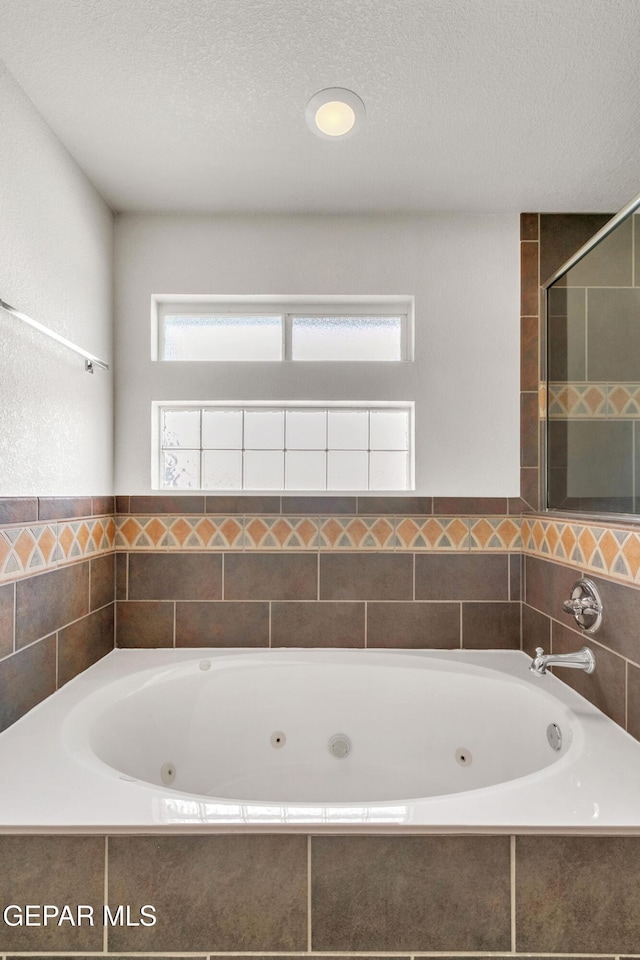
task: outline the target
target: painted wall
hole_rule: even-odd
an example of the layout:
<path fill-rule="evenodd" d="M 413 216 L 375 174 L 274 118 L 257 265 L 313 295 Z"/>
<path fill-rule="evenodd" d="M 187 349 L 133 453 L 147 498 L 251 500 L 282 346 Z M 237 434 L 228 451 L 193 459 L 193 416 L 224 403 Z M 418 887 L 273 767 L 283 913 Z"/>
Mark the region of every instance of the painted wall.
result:
<path fill-rule="evenodd" d="M 129 495 L 150 492 L 150 407 L 152 399 L 289 399 L 302 389 L 301 399 L 317 399 L 329 389 L 333 399 L 371 399 L 371 365 L 353 365 L 345 382 L 331 381 L 328 368 L 308 365 L 284 372 L 279 365 L 254 364 L 245 383 L 240 381 L 238 364 L 153 364 L 150 358 L 150 299 L 153 294 L 414 294 L 416 307 L 416 361 L 405 367 L 399 384 L 392 382 L 388 368 L 375 366 L 376 383 L 384 382 L 386 398 L 416 400 L 416 493 L 435 496 L 519 496 L 518 373 L 519 369 L 518 290 L 518 217 L 488 216 L 220 217 L 125 215 L 116 218 L 116 490 Z"/>
<path fill-rule="evenodd" d="M 112 275 L 113 217 L 111 211 L 5 68 L 0 64 L 0 275 L 0 298 L 93 353 L 109 361 L 112 350 Z M 112 491 L 113 457 L 113 386 L 111 373 L 86 374 L 82 359 L 0 310 L 0 496 L 106 494 Z"/>

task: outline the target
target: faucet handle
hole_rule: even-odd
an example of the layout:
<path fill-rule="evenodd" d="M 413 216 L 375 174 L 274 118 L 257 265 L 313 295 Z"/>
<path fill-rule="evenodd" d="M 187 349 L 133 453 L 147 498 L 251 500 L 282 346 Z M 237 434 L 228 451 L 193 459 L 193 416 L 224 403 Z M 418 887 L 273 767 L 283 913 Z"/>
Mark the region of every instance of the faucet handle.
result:
<path fill-rule="evenodd" d="M 535 650 L 536 657 L 540 657 L 544 655 L 544 649 L 541 647 L 536 647 Z"/>
<path fill-rule="evenodd" d="M 587 578 L 582 578 L 574 583 L 570 598 L 562 603 L 562 609 L 566 612 L 573 615 L 578 625 L 588 634 L 593 634 L 599 629 L 602 622 L 603 605 L 595 583 Z"/>

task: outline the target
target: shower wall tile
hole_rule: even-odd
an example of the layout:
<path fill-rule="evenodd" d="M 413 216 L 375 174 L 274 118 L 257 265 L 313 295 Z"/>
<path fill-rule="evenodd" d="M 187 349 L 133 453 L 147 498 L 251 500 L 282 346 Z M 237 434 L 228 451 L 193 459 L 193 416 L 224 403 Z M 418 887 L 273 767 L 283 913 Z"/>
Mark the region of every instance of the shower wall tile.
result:
<path fill-rule="evenodd" d="M 54 635 L 36 642 L 12 655 L 0 660 L 0 689 L 2 693 L 0 700 L 0 731 L 4 730 L 45 698 L 56 690 L 56 636 Z M 4 871 L 0 870 L 0 878 Z"/>
<path fill-rule="evenodd" d="M 578 670 L 567 670 L 562 672 L 562 680 L 586 698 L 614 721 L 624 728 L 625 724 L 626 670 L 625 661 L 592 638 L 585 638 L 584 634 L 554 621 L 552 625 L 552 652 L 562 654 L 578 651 L 584 646 L 586 639 L 595 654 L 597 667 L 594 673 L 590 675 Z"/>
<path fill-rule="evenodd" d="M 328 602 L 274 602 L 271 607 L 271 646 L 300 647 L 365 647 L 365 604 L 360 602 Z"/>
<path fill-rule="evenodd" d="M 312 837 L 311 866 L 312 892 L 312 949 L 319 951 L 487 951 L 510 950 L 510 870 L 509 841 L 507 837 L 335 837 Z"/>
<path fill-rule="evenodd" d="M 452 649 L 460 646 L 460 633 L 461 611 L 459 603 L 401 602 L 374 602 L 367 603 L 367 647 L 372 648 L 422 649 L 429 648 Z"/>
<path fill-rule="evenodd" d="M 320 554 L 320 600 L 413 600 L 413 556 L 406 554 L 369 554 L 362 552 L 344 554 L 330 553 Z"/>
<path fill-rule="evenodd" d="M 296 516 L 307 516 L 325 514 L 333 515 L 338 514 L 355 514 L 358 509 L 358 498 L 345 496 L 282 496 L 280 511 L 283 515 L 290 514 Z M 246 508 L 242 512 L 247 513 L 255 513 L 270 512 L 259 508 Z"/>
<path fill-rule="evenodd" d="M 70 498 L 58 497 L 42 497 L 38 499 L 38 520 L 55 520 L 82 517 L 88 517 L 92 515 L 92 497 L 74 497 Z"/>
<path fill-rule="evenodd" d="M 555 272 L 610 219 L 611 214 L 540 214 L 540 261 L 539 284 L 543 283 Z"/>
<path fill-rule="evenodd" d="M 588 354 L 588 376 L 595 381 L 636 381 L 640 379 L 640 288 L 623 289 L 589 289 L 587 322 Z"/>
<path fill-rule="evenodd" d="M 0 587 L 0 658 L 4 657 L 13 652 L 14 646 L 14 621 L 15 599 L 15 587 L 12 583 Z"/>
<path fill-rule="evenodd" d="M 38 503 L 37 498 L 8 498 L 4 497 L 0 499 L 0 524 L 27 523 L 32 523 L 38 520 Z"/>
<path fill-rule="evenodd" d="M 89 905 L 97 916 L 101 916 L 104 890 L 105 856 L 105 838 L 80 836 L 19 836 L 0 836 L 0 900 L 2 904 L 70 905 L 74 911 L 78 904 Z M 90 926 L 86 923 L 74 927 L 66 922 L 59 926 L 52 924 L 36 926 L 0 927 L 0 953 L 12 951 L 54 951 L 58 953 L 83 951 L 102 952 L 103 931 L 101 925 Z"/>
<path fill-rule="evenodd" d="M 90 561 L 90 610 L 95 610 L 113 602 L 115 587 L 115 554 L 110 553 Z"/>
<path fill-rule="evenodd" d="M 251 554 L 226 554 L 224 564 L 224 599 L 237 600 L 316 600 L 318 596 L 318 554 L 271 554 L 267 552 Z"/>
<path fill-rule="evenodd" d="M 205 512 L 209 514 L 232 515 L 236 514 L 241 515 L 246 513 L 253 514 L 281 514 L 281 498 L 277 496 L 263 496 L 253 495 L 239 496 L 228 495 L 226 496 L 205 496 Z M 301 512 L 296 509 L 296 513 Z"/>
<path fill-rule="evenodd" d="M 92 497 L 92 507 L 91 511 L 93 516 L 113 516 L 115 512 L 115 498 L 112 494 L 107 496 Z"/>
<path fill-rule="evenodd" d="M 539 215 L 536 213 L 521 213 L 520 218 L 520 232 L 521 240 L 537 240 L 539 233 Z"/>
<path fill-rule="evenodd" d="M 550 618 L 536 610 L 524 602 L 522 608 L 522 650 L 531 657 L 535 657 L 535 649 L 541 646 L 545 653 L 549 653 L 551 649 L 551 622 Z"/>
<path fill-rule="evenodd" d="M 462 606 L 462 646 L 466 649 L 486 649 L 490 648 L 507 649 L 520 649 L 520 602 L 464 602 Z"/>
<path fill-rule="evenodd" d="M 269 646 L 269 606 L 268 602 L 250 601 L 224 601 L 220 602 L 177 602 L 176 607 L 176 647 L 196 647 L 200 646 L 227 647 L 252 647 Z"/>
<path fill-rule="evenodd" d="M 508 557 L 504 555 L 458 554 L 450 556 L 416 555 L 415 562 L 415 600 L 509 600 L 508 579 Z"/>
<path fill-rule="evenodd" d="M 205 514 L 205 497 L 201 495 L 190 494 L 173 496 L 166 495 L 134 496 L 128 497 L 128 512 L 135 514 L 170 514 L 174 515 L 187 514 Z"/>
<path fill-rule="evenodd" d="M 126 600 L 128 588 L 128 571 L 129 555 L 125 553 L 117 553 L 115 556 L 115 600 Z"/>
<path fill-rule="evenodd" d="M 486 497 L 482 498 L 474 497 L 435 497 L 433 501 L 433 514 L 438 515 L 447 515 L 451 516 L 462 515 L 498 515 L 507 513 L 507 499 L 499 497 L 493 498 Z M 411 510 L 403 511 L 410 514 Z"/>
<path fill-rule="evenodd" d="M 128 596 L 130 600 L 219 600 L 222 596 L 222 557 L 217 553 L 192 553 L 188 554 L 172 553 L 133 554 L 129 558 L 128 583 Z"/>
<path fill-rule="evenodd" d="M 238 835 L 234 836 L 112 837 L 109 841 L 109 900 L 115 903 L 131 903 L 136 909 L 145 902 L 156 905 L 158 921 L 155 926 L 144 928 L 114 928 L 109 931 L 109 950 L 113 952 L 226 951 L 306 951 L 307 942 L 307 839 L 301 836 Z"/>
<path fill-rule="evenodd" d="M 115 639 L 117 648 L 137 648 L 174 647 L 174 633 L 175 603 L 166 601 L 117 601 L 116 606 L 116 620 Z"/>
<path fill-rule="evenodd" d="M 538 312 L 538 242 L 524 241 L 521 245 L 521 316 L 536 316 Z"/>
<path fill-rule="evenodd" d="M 58 688 L 110 652 L 114 646 L 114 601 L 69 626 L 60 630 L 58 634 Z"/>
<path fill-rule="evenodd" d="M 532 836 L 516 838 L 517 873 L 516 898 L 516 949 L 525 952 L 541 952 L 636 954 L 640 938 L 640 912 L 638 908 L 638 889 L 640 885 L 640 837 L 607 837 Z"/>
<path fill-rule="evenodd" d="M 640 740 L 640 667 L 627 662 L 627 723 L 626 730 L 636 739 Z"/>
<path fill-rule="evenodd" d="M 430 497 L 400 496 L 393 497 L 389 496 L 366 496 L 357 498 L 357 514 L 362 515 L 382 516 L 391 514 L 400 515 L 429 515 L 434 512 L 434 500 Z M 320 511 L 324 514 L 332 514 L 338 512 L 353 513 L 353 510 L 335 511 L 329 503 L 326 508 Z"/>
<path fill-rule="evenodd" d="M 38 576 L 18 581 L 16 585 L 16 646 L 20 648 L 51 632 L 84 616 L 89 612 L 89 563 L 84 562 L 45 573 Z"/>

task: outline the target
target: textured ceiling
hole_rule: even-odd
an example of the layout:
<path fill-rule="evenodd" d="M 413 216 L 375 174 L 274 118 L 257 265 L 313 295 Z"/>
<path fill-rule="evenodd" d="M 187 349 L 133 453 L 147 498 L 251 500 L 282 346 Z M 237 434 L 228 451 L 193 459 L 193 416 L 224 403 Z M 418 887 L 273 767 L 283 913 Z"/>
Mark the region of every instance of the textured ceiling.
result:
<path fill-rule="evenodd" d="M 284 212 L 614 210 L 640 191 L 640 8 L 639 0 L 0 0 L 0 57 L 114 210 L 148 211 Z M 346 86 L 362 96 L 368 120 L 362 132 L 343 142 L 326 142 L 310 134 L 303 113 L 309 97 L 326 86 Z"/>

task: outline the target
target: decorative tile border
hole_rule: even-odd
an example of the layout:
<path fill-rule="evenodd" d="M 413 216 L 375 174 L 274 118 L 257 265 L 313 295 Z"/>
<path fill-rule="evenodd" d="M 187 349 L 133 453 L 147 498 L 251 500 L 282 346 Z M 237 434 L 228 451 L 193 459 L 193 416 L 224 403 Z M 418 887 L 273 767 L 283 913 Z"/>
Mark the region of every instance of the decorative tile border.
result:
<path fill-rule="evenodd" d="M 640 416 L 640 383 L 549 383 L 549 419 L 578 419 L 635 418 Z"/>
<path fill-rule="evenodd" d="M 6 526 L 0 527 L 0 582 L 12 580 L 42 572 L 78 560 L 100 555 L 114 550 L 115 534 L 115 519 L 111 516 L 82 520 L 23 525 Z"/>
<path fill-rule="evenodd" d="M 116 550 L 137 551 L 178 550 L 301 551 L 404 551 L 465 552 L 470 550 L 516 552 L 521 549 L 520 518 L 500 516 L 479 517 L 341 516 L 211 516 L 124 516 L 116 517 Z"/>
<path fill-rule="evenodd" d="M 361 517 L 320 517 L 320 549 L 333 550 L 376 550 L 380 551 L 395 550 L 398 545 L 395 532 L 396 520 L 392 517 Z"/>
<path fill-rule="evenodd" d="M 559 561 L 577 566 L 583 570 L 607 576 L 622 582 L 640 584 L 640 530 L 569 520 L 551 519 L 544 517 L 524 517 L 522 524 L 523 553 L 530 555 Z"/>

